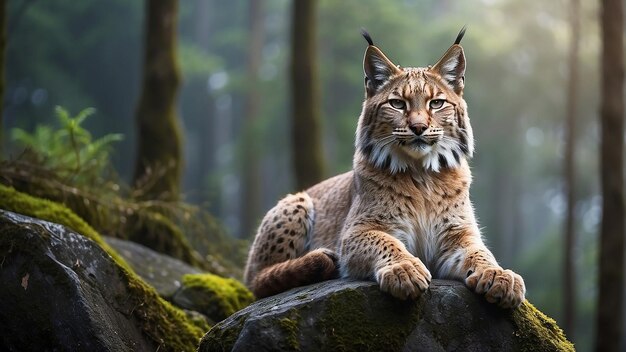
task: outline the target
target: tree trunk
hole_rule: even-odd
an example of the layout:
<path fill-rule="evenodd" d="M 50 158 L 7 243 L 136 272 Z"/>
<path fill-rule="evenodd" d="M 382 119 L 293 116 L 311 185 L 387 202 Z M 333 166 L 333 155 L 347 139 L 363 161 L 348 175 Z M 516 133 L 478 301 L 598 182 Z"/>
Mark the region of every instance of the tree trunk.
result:
<path fill-rule="evenodd" d="M 4 100 L 5 78 L 5 57 L 7 38 L 7 16 L 6 12 L 7 8 L 7 4 L 5 0 L 0 0 L 0 158 L 2 157 L 4 148 L 4 127 L 3 114 Z"/>
<path fill-rule="evenodd" d="M 145 49 L 143 71 L 143 86 L 136 117 L 138 133 L 138 147 L 134 177 L 135 184 L 141 192 L 140 197 L 144 199 L 159 198 L 169 200 L 179 199 L 179 193 L 182 164 L 181 133 L 175 105 L 180 79 L 176 58 L 176 39 L 178 0 L 147 0 L 145 20 Z"/>
<path fill-rule="evenodd" d="M 620 345 L 623 329 L 624 252 L 625 222 L 623 149 L 624 139 L 624 105 L 623 96 L 624 92 L 623 33 L 623 8 L 621 0 L 602 0 L 601 13 L 602 52 L 601 59 L 601 186 L 603 204 L 599 251 L 599 286 L 597 303 L 596 334 L 595 347 L 597 351 L 620 351 Z"/>
<path fill-rule="evenodd" d="M 214 109 L 215 103 L 214 97 L 207 89 L 207 81 L 208 77 L 197 77 L 191 82 L 189 82 L 189 89 L 192 89 L 193 98 L 203 102 L 198 110 L 194 125 L 197 130 L 195 132 L 197 144 L 195 147 L 196 151 L 196 160 L 193 161 L 196 165 L 195 175 L 189 175 L 195 181 L 192 185 L 192 189 L 196 190 L 196 196 L 195 201 L 201 204 L 208 204 L 212 207 L 215 207 L 217 202 L 210 201 L 209 196 L 211 191 L 208 180 L 211 170 L 215 170 L 215 159 L 217 155 L 215 152 L 219 146 L 214 138 L 211 138 L 214 133 L 214 129 L 216 125 L 216 114 Z M 200 46 L 208 50 L 211 46 L 211 37 L 214 30 L 213 9 L 215 5 L 213 0 L 202 0 L 196 2 L 194 18 L 194 40 Z"/>
<path fill-rule="evenodd" d="M 578 89 L 578 64 L 580 33 L 580 0 L 570 0 L 570 39 L 568 61 L 569 70 L 567 88 L 565 126 L 565 152 L 564 165 L 565 193 L 567 204 L 564 231 L 564 235 L 563 300 L 564 310 L 563 327 L 570 340 L 574 339 L 576 314 L 575 310 L 576 296 L 576 275 L 574 255 L 575 239 L 575 207 L 576 203 L 575 184 L 575 157 L 577 101 Z"/>
<path fill-rule="evenodd" d="M 293 0 L 291 36 L 291 73 L 292 109 L 292 125 L 293 161 L 297 189 L 302 190 L 320 181 L 323 177 L 324 171 L 321 141 L 321 128 L 319 108 L 319 95 L 316 65 L 316 0 Z"/>
<path fill-rule="evenodd" d="M 254 228 L 260 214 L 261 202 L 260 165 L 259 161 L 260 155 L 259 151 L 258 120 L 260 113 L 260 94 L 258 77 L 264 39 L 263 12 L 263 5 L 264 1 L 260 0 L 249 1 L 249 42 L 247 64 L 247 90 L 246 95 L 244 121 L 243 125 L 245 130 L 242 143 L 243 158 L 242 171 L 241 214 L 242 224 L 240 233 L 242 238 L 248 238 L 254 236 Z"/>

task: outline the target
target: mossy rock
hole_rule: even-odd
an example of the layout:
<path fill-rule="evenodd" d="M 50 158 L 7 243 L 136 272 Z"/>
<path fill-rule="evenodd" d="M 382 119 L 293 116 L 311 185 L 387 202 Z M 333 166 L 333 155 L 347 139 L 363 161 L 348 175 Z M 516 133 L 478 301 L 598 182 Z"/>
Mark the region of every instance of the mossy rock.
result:
<path fill-rule="evenodd" d="M 115 260 L 117 264 L 125 268 L 127 271 L 132 272 L 131 268 L 119 255 L 116 251 L 111 248 L 93 228 L 80 217 L 64 205 L 45 199 L 35 197 L 18 191 L 13 188 L 0 184 L 0 209 L 2 209 L 35 218 L 63 225 L 70 228 L 84 236 L 95 242 L 101 247 Z"/>
<path fill-rule="evenodd" d="M 245 259 L 244 251 L 238 249 L 246 246 L 231 239 L 213 216 L 192 205 L 177 201 L 143 200 L 124 195 L 129 193 L 126 187 L 113 177 L 110 181 L 95 179 L 91 184 L 70 182 L 60 174 L 64 171 L 44 168 L 39 163 L 27 160 L 0 161 L 1 183 L 8 184 L 18 191 L 32 196 L 62 204 L 101 234 L 131 240 L 184 261 L 203 270 L 223 275 L 239 275 Z M 217 254 L 223 250 L 233 253 L 229 258 L 222 258 Z M 79 170 L 79 175 L 83 176 L 84 170 Z"/>
<path fill-rule="evenodd" d="M 127 261 L 136 273 L 157 290 L 159 294 L 179 307 L 201 313 L 202 317 L 207 319 L 212 323 L 222 320 L 253 302 L 254 298 L 252 294 L 242 283 L 232 278 L 225 278 L 212 274 L 202 272 L 197 269 L 186 264 L 179 260 L 157 252 L 136 243 L 104 236 L 105 241 L 119 252 L 122 257 Z M 197 314 L 192 313 L 192 317 L 198 318 Z"/>
<path fill-rule="evenodd" d="M 210 270 L 212 269 L 203 259 L 191 246 L 180 227 L 175 224 L 171 219 L 156 211 L 144 211 L 142 216 L 136 213 L 126 219 L 126 226 L 124 229 L 129 240 L 139 243 L 154 250 L 182 260 L 187 263 L 202 269 Z"/>
<path fill-rule="evenodd" d="M 333 280 L 309 286 L 294 289 L 284 293 L 258 301 L 214 326 L 202 339 L 199 351 L 310 351 L 317 350 L 340 351 L 443 351 L 452 350 L 475 351 L 574 351 L 573 346 L 565 337 L 554 321 L 537 310 L 527 301 L 515 310 L 502 310 L 469 291 L 462 283 L 434 279 L 428 292 L 416 301 L 401 301 L 381 292 L 375 283 L 362 281 Z"/>
<path fill-rule="evenodd" d="M 158 252 L 134 242 L 106 236 L 102 238 L 122 256 L 122 257 L 142 279 L 156 289 L 160 296 L 170 301 L 173 296 L 182 286 L 183 276 L 187 274 L 198 274 L 203 272 L 197 268 L 192 266 L 180 260 Z"/>
<path fill-rule="evenodd" d="M 240 282 L 232 278 L 225 278 L 211 274 L 188 274 L 183 276 L 182 286 L 173 296 L 172 301 L 177 305 L 184 308 L 197 311 L 205 315 L 215 322 L 220 321 L 251 304 L 254 300 L 253 294 Z"/>
<path fill-rule="evenodd" d="M 6 339 L 10 337 L 15 341 L 20 333 L 30 333 L 34 331 L 53 331 L 35 324 L 46 324 L 45 320 L 35 319 L 39 313 L 28 311 L 29 307 L 53 307 L 56 302 L 51 301 L 56 293 L 84 291 L 105 297 L 105 303 L 110 304 L 115 311 L 111 313 L 114 322 L 126 320 L 139 331 L 151 349 L 158 349 L 162 351 L 194 351 L 202 334 L 210 327 L 205 322 L 188 317 L 185 313 L 160 297 L 154 289 L 137 276 L 123 259 L 103 241 L 100 235 L 72 211 L 60 204 L 30 196 L 0 184 L 0 208 L 43 220 L 31 219 L 14 215 L 8 217 L 8 212 L 0 211 L 3 220 L 0 235 L 0 246 L 4 260 L 1 273 L 14 278 L 0 281 L 11 284 L 0 290 L 5 296 L 0 299 L 4 308 L 0 311 L 9 312 L 8 308 L 20 307 L 19 319 L 33 318 L 34 325 L 11 331 L 12 324 L 1 324 L 6 330 L 0 334 Z M 21 281 L 15 281 L 18 275 L 22 281 L 25 270 L 40 262 L 44 264 L 31 268 L 34 272 L 38 272 L 43 284 L 49 280 L 48 270 L 64 284 L 79 284 L 64 288 L 54 285 L 45 288 L 51 298 L 40 302 L 17 295 Z M 61 339 L 57 337 L 48 337 L 49 349 L 56 345 L 60 350 L 85 349 L 86 345 L 78 343 L 90 339 Z M 105 336 L 103 332 L 95 331 L 88 325 L 76 328 L 76 333 L 94 333 L 99 337 Z M 27 258 L 15 272 L 7 272 L 12 260 Z M 100 258 L 103 270 L 89 271 L 94 257 Z M 102 272 L 116 279 L 107 283 L 100 281 L 98 277 Z M 125 346 L 136 351 L 142 349 L 133 346 L 134 341 L 131 334 Z M 9 315 L 0 319 L 6 322 L 16 318 Z M 72 250 L 71 257 L 61 252 L 67 248 Z M 110 297 L 109 290 L 114 290 L 119 293 Z M 34 343 L 38 342 L 32 339 L 23 341 Z M 115 350 L 124 350 L 123 346 L 118 346 Z M 72 343 L 69 347 L 61 342 Z M 15 346 L 19 350 L 26 346 Z M 58 263 L 63 269 L 55 268 Z M 31 276 L 31 283 L 37 281 Z M 59 298 L 60 302 L 68 300 Z M 5 346 L 8 340 L 2 341 Z M 46 323 L 54 323 L 54 319 Z M 44 258 L 54 258 L 50 261 Z"/>

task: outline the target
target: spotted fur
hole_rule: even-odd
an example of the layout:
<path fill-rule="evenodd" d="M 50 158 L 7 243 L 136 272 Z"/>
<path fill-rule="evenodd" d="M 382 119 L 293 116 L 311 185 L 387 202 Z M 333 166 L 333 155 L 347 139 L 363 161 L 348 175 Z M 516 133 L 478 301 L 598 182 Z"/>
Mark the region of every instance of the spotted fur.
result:
<path fill-rule="evenodd" d="M 459 43 L 464 33 L 464 28 L 454 43 L 436 64 L 423 68 L 402 68 L 394 64 L 376 47 L 368 33 L 363 34 L 369 44 L 364 59 L 366 97 L 357 127 L 353 171 L 329 179 L 305 191 L 285 197 L 265 216 L 250 251 L 244 279 L 258 297 L 279 293 L 290 288 L 340 276 L 377 281 L 382 290 L 400 299 L 417 298 L 428 288 L 432 277 L 463 281 L 472 290 L 504 308 L 516 307 L 524 300 L 525 288 L 522 278 L 514 272 L 501 268 L 483 242 L 469 196 L 471 174 L 468 163 L 474 151 L 473 135 L 463 95 L 465 79 L 465 55 Z"/>

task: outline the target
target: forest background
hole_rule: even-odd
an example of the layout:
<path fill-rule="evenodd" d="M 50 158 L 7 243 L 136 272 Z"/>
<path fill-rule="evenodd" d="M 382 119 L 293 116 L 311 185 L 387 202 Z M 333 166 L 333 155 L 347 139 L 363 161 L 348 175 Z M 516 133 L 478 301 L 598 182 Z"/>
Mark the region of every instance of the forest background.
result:
<path fill-rule="evenodd" d="M 563 326 L 581 351 L 592 349 L 597 288 L 598 235 L 601 213 L 599 174 L 599 72 L 600 31 L 597 2 L 583 1 L 578 11 L 579 33 L 576 60 L 571 60 L 571 2 L 530 0 L 428 1 L 342 1 L 320 0 L 313 9 L 314 60 L 320 129 L 321 178 L 350 170 L 356 124 L 364 94 L 362 60 L 366 44 L 358 31 L 364 26 L 391 60 L 403 66 L 424 66 L 434 63 L 451 44 L 462 25 L 469 26 L 462 44 L 468 60 L 465 95 L 478 149 L 471 163 L 474 179 L 471 194 L 486 241 L 503 266 L 512 268 L 526 279 L 529 300 Z M 178 3 L 177 56 L 182 78 L 176 107 L 183 139 L 182 198 L 202 207 L 218 218 L 232 236 L 249 240 L 264 213 L 284 194 L 299 190 L 292 161 L 304 146 L 292 142 L 292 102 L 290 74 L 292 3 L 286 0 L 241 1 L 187 0 Z M 96 137 L 117 133 L 124 137 L 113 144 L 112 163 L 120 177 L 131 183 L 137 151 L 136 115 L 142 81 L 144 3 L 135 1 L 114 0 L 52 1 L 8 1 L 8 16 L 3 124 L 3 157 L 16 159 L 22 151 L 17 130 L 34 131 L 38 125 L 56 125 L 55 106 L 62 106 L 73 115 L 90 106 L 97 112 L 82 125 Z M 568 200 L 564 169 L 568 109 L 569 62 L 576 63 L 578 87 L 574 101 L 574 193 L 573 298 L 576 313 L 570 324 L 564 322 L 564 231 Z"/>

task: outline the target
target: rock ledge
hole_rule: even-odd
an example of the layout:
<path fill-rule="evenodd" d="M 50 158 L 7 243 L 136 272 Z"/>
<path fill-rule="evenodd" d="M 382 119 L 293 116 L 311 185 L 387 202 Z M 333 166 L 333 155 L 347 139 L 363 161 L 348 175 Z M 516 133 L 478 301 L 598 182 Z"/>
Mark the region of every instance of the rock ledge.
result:
<path fill-rule="evenodd" d="M 459 282 L 434 280 L 428 292 L 417 301 L 401 301 L 381 292 L 374 282 L 343 280 L 332 280 L 309 286 L 298 288 L 259 301 L 236 313 L 212 328 L 203 338 L 198 351 L 315 351 L 447 351 L 451 350 L 482 351 L 574 351 L 573 346 L 565 337 L 554 321 L 537 310 L 526 301 L 516 310 L 502 310 L 486 302 L 483 298 L 472 293 Z"/>

